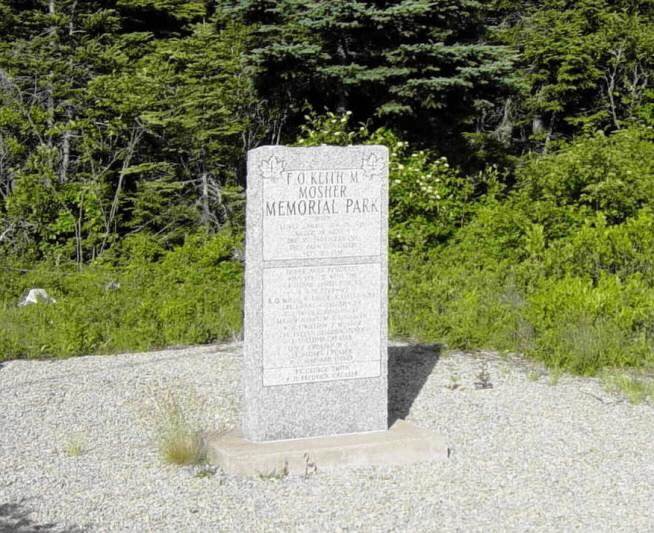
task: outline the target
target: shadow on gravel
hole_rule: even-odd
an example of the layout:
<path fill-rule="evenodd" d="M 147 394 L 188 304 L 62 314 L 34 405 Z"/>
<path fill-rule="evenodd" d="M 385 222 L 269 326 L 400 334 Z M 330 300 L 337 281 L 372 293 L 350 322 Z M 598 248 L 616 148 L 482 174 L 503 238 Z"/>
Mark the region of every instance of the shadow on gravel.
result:
<path fill-rule="evenodd" d="M 29 518 L 31 511 L 21 503 L 9 503 L 7 504 L 0 504 L 0 533 L 28 533 L 37 532 L 46 533 L 50 532 L 67 533 L 83 533 L 83 529 L 75 527 L 66 528 L 53 523 L 38 524 Z"/>
<path fill-rule="evenodd" d="M 388 349 L 389 358 L 388 363 L 388 405 L 389 427 L 398 419 L 405 419 L 408 415 L 412 405 L 428 378 L 439 359 L 442 349 L 441 345 L 418 345 L 392 346 Z"/>

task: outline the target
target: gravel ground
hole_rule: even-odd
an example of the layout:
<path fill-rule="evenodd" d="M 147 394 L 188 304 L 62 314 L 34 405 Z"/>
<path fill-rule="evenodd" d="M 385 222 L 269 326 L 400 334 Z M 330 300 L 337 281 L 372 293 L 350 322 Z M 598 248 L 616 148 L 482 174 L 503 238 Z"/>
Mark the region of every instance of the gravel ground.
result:
<path fill-rule="evenodd" d="M 654 531 L 654 405 L 633 405 L 604 391 L 596 380 L 562 377 L 556 385 L 538 367 L 517 359 L 507 360 L 490 353 L 437 355 L 433 348 L 400 345 L 391 349 L 390 402 L 393 417 L 406 417 L 420 426 L 443 433 L 452 452 L 449 460 L 398 468 L 362 468 L 279 479 L 239 479 L 214 468 L 164 466 L 153 442 L 152 425 L 159 399 L 172 394 L 195 411 L 198 421 L 213 429 L 233 425 L 237 419 L 240 344 L 125 355 L 89 357 L 52 361 L 14 361 L 0 364 L 0 531 L 479 531 Z M 475 388 L 483 367 L 493 388 Z"/>

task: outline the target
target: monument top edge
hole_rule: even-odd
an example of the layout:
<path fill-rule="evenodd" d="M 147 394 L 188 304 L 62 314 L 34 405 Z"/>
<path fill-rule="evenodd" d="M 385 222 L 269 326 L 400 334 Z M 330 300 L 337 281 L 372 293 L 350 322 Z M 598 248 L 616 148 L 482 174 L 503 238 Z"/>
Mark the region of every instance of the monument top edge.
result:
<path fill-rule="evenodd" d="M 248 153 L 252 153 L 260 151 L 278 150 L 282 149 L 292 151 L 305 151 L 318 149 L 341 150 L 354 150 L 369 149 L 382 150 L 388 153 L 388 147 L 383 145 L 375 144 L 345 145 L 347 146 L 340 145 L 320 144 L 322 145 L 308 146 L 299 146 L 277 145 L 264 145 L 248 150 Z"/>

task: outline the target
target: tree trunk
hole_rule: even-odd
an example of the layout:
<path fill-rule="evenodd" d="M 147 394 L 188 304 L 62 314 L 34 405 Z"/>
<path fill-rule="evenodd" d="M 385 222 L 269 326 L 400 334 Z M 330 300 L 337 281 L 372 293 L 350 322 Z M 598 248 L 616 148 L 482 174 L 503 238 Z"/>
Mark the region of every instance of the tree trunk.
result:
<path fill-rule="evenodd" d="M 134 156 L 138 145 L 143 134 L 143 129 L 139 126 L 134 126 L 132 130 L 128 144 L 125 150 L 125 156 L 122 163 L 121 169 L 119 172 L 117 184 L 109 214 L 105 222 L 105 233 L 98 255 L 99 255 L 105 250 L 108 239 L 118 211 L 124 179 Z"/>
<path fill-rule="evenodd" d="M 550 143 L 554 132 L 557 116 L 556 112 L 552 113 L 552 114 L 549 126 L 543 147 L 543 154 L 547 154 L 549 150 Z"/>
<path fill-rule="evenodd" d="M 201 177 L 201 196 L 200 200 L 201 210 L 201 221 L 202 225 L 209 229 L 211 222 L 211 217 L 209 197 L 209 190 L 208 173 L 204 171 Z"/>
<path fill-rule="evenodd" d="M 347 111 L 348 103 L 347 92 L 341 80 L 338 86 L 338 98 L 336 110 L 338 114 L 343 114 Z M 339 62 L 343 66 L 347 64 L 348 60 L 344 41 L 340 40 L 337 47 L 337 54 Z"/>
<path fill-rule="evenodd" d="M 9 159 L 8 150 L 5 145 L 2 135 L 0 133 L 0 195 L 5 202 L 11 192 L 12 186 L 12 182 L 11 171 L 8 163 Z"/>
<path fill-rule="evenodd" d="M 68 128 L 63 133 L 61 145 L 61 150 L 62 158 L 61 163 L 59 180 L 61 184 L 66 183 L 70 159 L 70 145 L 71 141 L 72 133 Z M 67 112 L 69 123 L 72 118 L 70 108 Z"/>
<path fill-rule="evenodd" d="M 74 21 L 75 13 L 77 5 L 77 0 L 75 0 L 72 5 L 71 8 L 70 15 L 69 28 L 69 32 L 68 30 L 69 37 L 72 37 L 74 33 Z"/>
<path fill-rule="evenodd" d="M 541 115 L 537 115 L 533 118 L 532 123 L 532 134 L 535 135 L 539 135 L 543 133 L 545 129 L 543 119 Z"/>
<path fill-rule="evenodd" d="M 75 239 L 76 261 L 79 269 L 84 261 L 83 253 L 82 242 L 82 231 L 83 211 L 81 205 L 78 212 L 78 217 L 74 224 L 75 234 Z"/>
<path fill-rule="evenodd" d="M 52 146 L 52 133 L 51 131 L 54 126 L 54 119 L 55 115 L 54 104 L 54 75 L 51 71 L 48 77 L 48 85 L 46 90 L 47 96 L 46 98 L 47 102 L 46 104 L 48 112 L 47 124 L 48 122 L 49 131 L 47 135 L 48 142 L 48 146 Z M 53 25 L 49 27 L 50 47 L 51 52 L 54 58 L 56 46 L 56 36 L 57 30 L 53 20 Z M 52 18 L 56 13 L 56 9 L 55 0 L 49 0 L 48 9 L 48 13 Z"/>
<path fill-rule="evenodd" d="M 503 116 L 501 121 L 497 128 L 496 135 L 499 141 L 506 145 L 510 143 L 512 137 L 513 129 L 513 125 L 511 117 L 511 112 L 512 100 L 509 96 L 505 101 Z"/>
<path fill-rule="evenodd" d="M 611 52 L 614 58 L 614 63 L 612 68 L 607 68 L 607 71 L 604 77 L 606 82 L 607 94 L 612 120 L 616 129 L 619 130 L 621 129 L 620 121 L 618 116 L 617 105 L 615 98 L 615 94 L 618 77 L 624 58 L 624 51 L 623 47 L 618 47 L 618 49 Z"/>
<path fill-rule="evenodd" d="M 60 184 L 66 184 L 70 160 L 70 147 L 73 134 L 68 128 L 73 117 L 73 114 L 70 103 L 66 107 L 66 114 L 68 123 L 67 127 L 62 136 L 61 149 L 61 158 L 62 156 L 60 171 Z M 74 17 L 77 4 L 77 0 L 75 0 L 71 7 L 70 18 L 68 30 L 68 35 L 72 38 L 74 31 Z M 73 58 L 70 56 L 69 63 L 70 72 L 73 72 Z"/>

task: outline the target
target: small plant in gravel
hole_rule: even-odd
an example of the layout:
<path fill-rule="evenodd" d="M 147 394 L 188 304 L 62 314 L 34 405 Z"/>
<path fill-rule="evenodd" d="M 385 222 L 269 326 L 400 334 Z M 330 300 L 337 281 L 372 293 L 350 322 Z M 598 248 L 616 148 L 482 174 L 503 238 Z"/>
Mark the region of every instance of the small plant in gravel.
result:
<path fill-rule="evenodd" d="M 541 373 L 535 370 L 530 370 L 527 375 L 528 380 L 534 382 L 538 381 L 541 377 Z"/>
<path fill-rule="evenodd" d="M 69 436 L 66 441 L 64 448 L 66 454 L 71 457 L 78 457 L 82 455 L 87 449 L 86 440 L 82 434 L 77 433 Z"/>
<path fill-rule="evenodd" d="M 200 435 L 192 433 L 186 428 L 181 427 L 172 430 L 162 437 L 160 444 L 160 450 L 163 460 L 169 464 L 182 465 L 189 465 L 200 464 L 205 461 L 202 439 Z"/>
<path fill-rule="evenodd" d="M 491 389 L 493 386 L 488 368 L 487 363 L 484 361 L 481 366 L 480 371 L 477 376 L 477 380 L 474 384 L 475 388 L 479 390 Z"/>
<path fill-rule="evenodd" d="M 305 480 L 313 475 L 317 474 L 318 470 L 317 463 L 313 462 L 308 452 L 304 453 L 305 467 L 305 472 L 304 474 Z"/>
<path fill-rule="evenodd" d="M 458 374 L 454 373 L 450 375 L 449 380 L 450 380 L 449 384 L 445 386 L 447 388 L 451 390 L 456 390 L 460 388 L 461 386 L 460 381 L 460 377 Z"/>
<path fill-rule="evenodd" d="M 562 370 L 558 368 L 552 368 L 549 373 L 548 380 L 549 385 L 553 385 L 551 386 L 557 385 L 560 379 L 563 374 Z"/>
<path fill-rule="evenodd" d="M 193 475 L 198 479 L 202 479 L 209 478 L 215 476 L 217 471 L 216 467 L 207 464 L 203 464 L 198 468 Z"/>
<path fill-rule="evenodd" d="M 202 423 L 198 414 L 203 411 L 198 398 L 188 390 L 165 388 L 152 393 L 145 405 L 146 420 L 150 422 L 161 457 L 165 463 L 176 465 L 198 465 L 206 462 L 206 450 L 202 430 Z"/>
<path fill-rule="evenodd" d="M 638 378 L 625 373 L 621 374 L 617 374 L 605 373 L 602 378 L 605 389 L 613 393 L 620 393 L 624 395 L 631 404 L 639 404 L 646 400 L 654 400 L 654 381 Z"/>
<path fill-rule="evenodd" d="M 278 481 L 286 478 L 289 474 L 288 462 L 285 462 L 283 466 L 274 469 L 269 472 L 263 473 L 258 474 L 259 479 L 266 481 Z"/>

